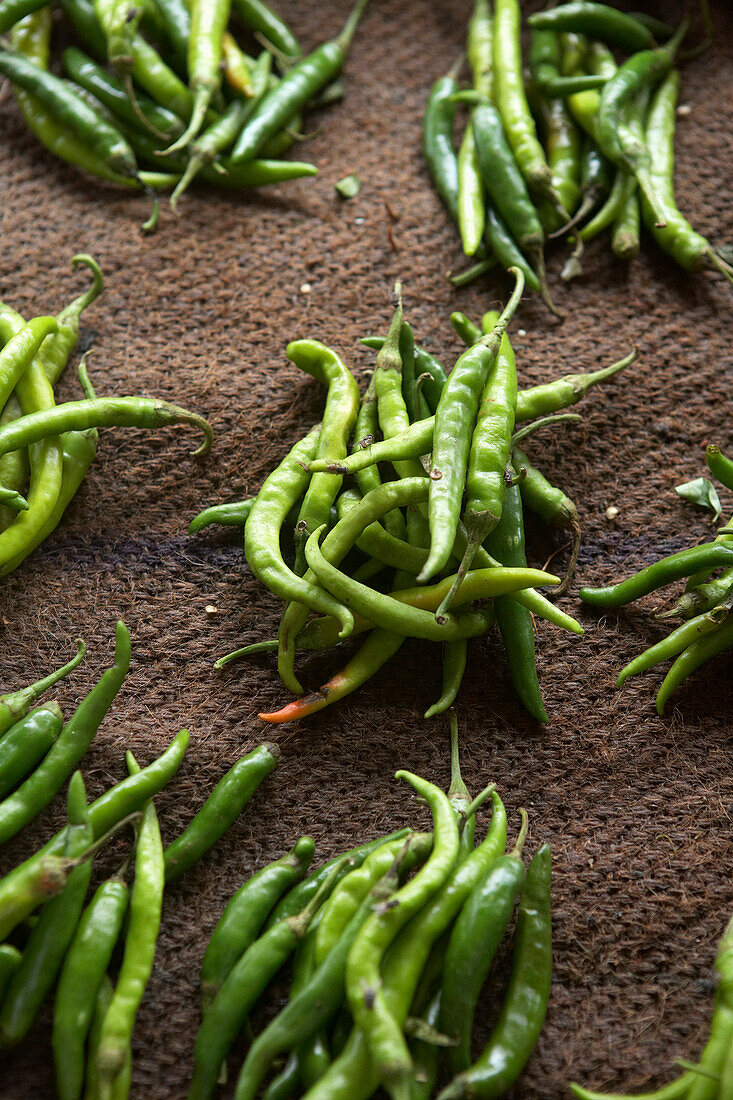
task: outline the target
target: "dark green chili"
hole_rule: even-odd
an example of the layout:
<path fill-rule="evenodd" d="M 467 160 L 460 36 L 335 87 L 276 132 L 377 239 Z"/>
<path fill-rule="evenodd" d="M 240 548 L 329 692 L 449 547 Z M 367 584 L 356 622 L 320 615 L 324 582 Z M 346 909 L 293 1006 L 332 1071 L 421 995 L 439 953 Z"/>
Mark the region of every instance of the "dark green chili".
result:
<path fill-rule="evenodd" d="M 295 59 L 299 57 L 302 51 L 296 38 L 290 29 L 280 17 L 267 5 L 261 0 L 232 0 L 232 9 L 254 33 L 262 37 L 278 51 L 285 59 Z"/>
<path fill-rule="evenodd" d="M 448 73 L 435 82 L 428 97 L 423 118 L 423 147 L 426 164 L 433 183 L 454 222 L 458 225 L 458 169 L 452 134 L 455 109 L 455 104 L 452 98 L 457 89 L 456 79 L 462 58 Z"/>
<path fill-rule="evenodd" d="M 648 28 L 631 15 L 592 0 L 571 0 L 563 5 L 530 15 L 528 19 L 529 26 L 534 28 L 578 33 L 630 51 L 643 50 L 654 46 L 654 36 Z"/>
<path fill-rule="evenodd" d="M 281 750 L 271 743 L 264 743 L 236 762 L 226 773 L 216 786 L 202 807 L 182 834 L 165 849 L 164 857 L 166 885 L 174 882 L 205 854 L 231 825 L 265 778 L 277 765 Z"/>
<path fill-rule="evenodd" d="M 302 877 L 313 857 L 315 845 L 311 837 L 302 837 L 287 855 L 276 861 L 270 863 L 250 877 L 230 899 L 211 936 L 202 960 L 201 979 L 204 1012 L 217 993 L 228 973 L 247 948 L 253 943 L 266 919 L 283 893 Z"/>
<path fill-rule="evenodd" d="M 241 132 L 233 149 L 232 158 L 234 164 L 252 159 L 267 140 L 281 131 L 312 97 L 337 77 L 343 68 L 350 43 L 366 4 L 367 0 L 358 0 L 341 33 L 336 39 L 317 48 L 314 52 L 298 61 L 288 71 L 276 88 L 268 93 Z"/>
<path fill-rule="evenodd" d="M 723 543 L 713 542 L 697 546 L 668 556 L 641 570 L 626 580 L 615 585 L 602 588 L 581 587 L 579 595 L 587 603 L 593 606 L 615 608 L 620 607 L 677 580 L 702 570 L 711 570 L 719 566 L 730 566 L 733 561 L 733 548 Z"/>
<path fill-rule="evenodd" d="M 662 716 L 669 696 L 680 684 L 700 666 L 719 654 L 733 647 L 733 622 L 729 619 L 718 625 L 717 629 L 707 634 L 691 644 L 678 656 L 664 680 L 656 696 L 656 707 L 658 714 Z"/>
<path fill-rule="evenodd" d="M 39 764 L 54 743 L 63 725 L 62 712 L 56 703 L 50 703 L 31 712 L 17 722 L 0 740 L 0 797 L 4 797 L 10 791 Z"/>
<path fill-rule="evenodd" d="M 439 1095 L 443 1100 L 459 1097 L 473 1097 L 484 1100 L 502 1095 L 514 1084 L 529 1058 L 543 1024 L 551 987 L 552 963 L 550 887 L 551 862 L 549 846 L 545 844 L 538 851 L 530 864 L 520 902 L 510 983 L 501 1013 L 487 1046 L 478 1061 L 457 1076 Z"/>

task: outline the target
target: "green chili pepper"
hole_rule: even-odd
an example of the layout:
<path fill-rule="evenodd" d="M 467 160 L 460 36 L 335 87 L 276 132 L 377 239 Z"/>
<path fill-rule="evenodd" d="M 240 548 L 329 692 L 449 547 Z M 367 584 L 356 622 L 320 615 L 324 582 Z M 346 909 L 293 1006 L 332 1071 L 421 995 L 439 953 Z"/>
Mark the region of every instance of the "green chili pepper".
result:
<path fill-rule="evenodd" d="M 201 429 L 205 440 L 193 455 L 206 454 L 210 448 L 213 435 L 210 425 L 202 416 L 157 399 L 138 397 L 117 398 L 99 398 L 92 400 L 70 401 L 58 406 L 24 416 L 0 429 L 0 454 L 71 430 L 78 431 L 93 427 L 110 426 L 128 426 L 152 428 L 185 422 Z"/>
<path fill-rule="evenodd" d="M 605 82 L 605 77 L 593 74 L 575 73 L 568 75 L 561 74 L 562 58 L 562 47 L 559 34 L 553 30 L 545 30 L 535 27 L 531 33 L 528 60 L 533 83 L 536 89 L 555 103 L 561 97 L 602 87 Z"/>
<path fill-rule="evenodd" d="M 693 672 L 704 663 L 733 646 L 733 621 L 728 620 L 718 625 L 718 628 L 693 642 L 678 656 L 665 678 L 656 697 L 656 708 L 659 715 L 663 715 L 666 703 L 671 693 Z"/>
<path fill-rule="evenodd" d="M 715 445 L 711 443 L 706 450 L 706 462 L 712 474 L 729 490 L 733 491 L 733 461 L 728 457 Z"/>
<path fill-rule="evenodd" d="M 458 856 L 459 837 L 457 821 L 446 795 L 437 787 L 408 772 L 396 772 L 396 778 L 404 778 L 428 803 L 432 812 L 434 833 L 431 856 L 418 874 L 398 891 L 389 907 L 382 908 L 372 913 L 359 932 L 347 956 L 345 979 L 347 997 L 356 1027 L 364 1034 L 372 1059 L 380 1069 L 380 1078 L 389 1089 L 393 1082 L 391 1063 L 393 1058 L 400 1060 L 407 1051 L 401 1028 L 386 1002 L 380 974 L 382 961 L 389 947 L 410 919 L 418 912 L 440 891 Z"/>
<path fill-rule="evenodd" d="M 231 5 L 230 0 L 192 0 L 190 10 L 190 29 L 187 48 L 187 67 L 189 79 L 189 88 L 192 98 L 192 108 L 188 125 L 183 133 L 167 148 L 166 153 L 171 154 L 189 145 L 199 133 L 211 102 L 221 85 L 222 39 L 228 23 Z"/>
<path fill-rule="evenodd" d="M 175 137 L 183 131 L 183 122 L 177 115 L 141 94 L 136 95 L 136 107 L 133 107 L 123 83 L 115 76 L 105 70 L 75 46 L 64 50 L 62 57 L 65 70 L 74 82 L 90 92 L 122 122 L 136 130 L 141 128 L 140 114 L 147 121 L 147 128 L 143 128 L 143 133 L 152 128 L 167 136 Z"/>
<path fill-rule="evenodd" d="M 41 695 L 72 672 L 82 661 L 86 653 L 86 648 L 83 642 L 79 641 L 77 652 L 73 658 L 63 666 L 31 685 L 12 693 L 0 697 L 0 737 L 24 717 L 30 708 Z"/>
<path fill-rule="evenodd" d="M 99 266 L 93 257 L 83 252 L 72 256 L 71 267 L 75 272 L 81 264 L 90 270 L 93 280 L 91 287 L 66 305 L 57 316 L 57 332 L 46 339 L 39 350 L 38 357 L 52 386 L 58 381 L 78 340 L 80 329 L 81 314 L 101 293 L 104 287 L 104 280 Z"/>
<path fill-rule="evenodd" d="M 54 743 L 64 724 L 60 708 L 53 702 L 31 712 L 17 722 L 0 740 L 0 797 L 4 797 L 10 791 L 39 764 Z"/>
<path fill-rule="evenodd" d="M 16 492 L 20 498 L 21 491 L 26 491 L 30 475 L 27 449 L 22 449 L 0 457 L 0 483 L 6 492 Z M 23 414 L 20 405 L 15 395 L 11 395 L 0 414 L 0 426 L 15 420 Z M 0 506 L 0 532 L 4 531 L 13 521 L 16 517 L 17 513 L 14 507 Z"/>
<path fill-rule="evenodd" d="M 272 909 L 284 892 L 302 877 L 313 857 L 315 845 L 311 837 L 302 837 L 287 855 L 267 865 L 248 879 L 230 899 L 211 936 L 202 960 L 201 979 L 204 1010 L 206 1010 L 234 965 L 255 939 Z"/>
<path fill-rule="evenodd" d="M 513 1085 L 529 1058 L 543 1024 L 550 992 L 552 963 L 550 892 L 550 847 L 545 844 L 540 848 L 530 864 L 520 902 L 510 983 L 501 1013 L 487 1046 L 478 1061 L 457 1076 L 440 1094 L 442 1100 L 458 1097 L 488 1098 L 501 1096 Z"/>
<path fill-rule="evenodd" d="M 634 192 L 627 200 L 614 226 L 612 237 L 612 252 L 620 259 L 628 261 L 634 258 L 640 252 L 640 227 L 641 217 L 638 193 Z"/>
<path fill-rule="evenodd" d="M 617 678 L 616 686 L 620 688 L 627 679 L 651 668 L 658 664 L 677 656 L 703 637 L 716 631 L 728 617 L 730 611 L 726 611 L 722 617 L 716 608 L 712 610 L 694 617 L 681 625 L 664 639 L 635 658 L 624 667 Z"/>
<path fill-rule="evenodd" d="M 459 223 L 458 205 L 459 193 L 458 166 L 452 138 L 455 104 L 452 98 L 457 89 L 456 77 L 463 59 L 459 60 L 449 72 L 433 84 L 427 101 L 423 118 L 423 147 L 426 164 L 433 183 L 454 222 Z"/>
<path fill-rule="evenodd" d="M 298 42 L 290 29 L 280 17 L 267 5 L 261 0 L 232 0 L 232 8 L 254 34 L 261 36 L 277 50 L 285 59 L 294 59 L 299 57 L 302 51 Z"/>
<path fill-rule="evenodd" d="M 552 173 L 553 185 L 565 210 L 572 215 L 577 210 L 581 193 L 581 164 L 582 136 L 565 102 L 559 98 L 548 101 L 541 100 L 539 110 L 543 128 L 548 161 Z M 556 210 L 546 204 L 541 207 L 540 214 L 543 226 L 550 230 L 566 225 L 568 221 L 559 218 Z"/>
<path fill-rule="evenodd" d="M 651 180 L 654 193 L 662 209 L 662 218 L 642 193 L 642 213 L 644 222 L 661 248 L 675 259 L 684 269 L 693 271 L 708 267 L 720 270 L 730 281 L 733 277 L 730 266 L 714 250 L 708 241 L 694 230 L 677 208 L 674 193 L 673 173 L 674 167 L 674 133 L 679 82 L 679 72 L 672 70 L 653 96 L 646 124 L 646 139 L 649 151 Z"/>
<path fill-rule="evenodd" d="M 163 848 L 155 809 L 151 800 L 144 808 L 136 843 L 134 880 L 129 899 L 129 916 L 121 965 L 113 996 L 103 1020 L 96 1055 L 101 1094 L 109 1093 L 119 1075 L 124 1072 L 137 1012 L 151 973 L 161 916 L 165 875 Z M 130 776 L 142 773 L 129 750 L 126 756 Z"/>
<path fill-rule="evenodd" d="M 614 608 L 622 606 L 674 581 L 701 570 L 730 565 L 733 560 L 733 547 L 714 542 L 697 546 L 668 556 L 636 573 L 625 581 L 605 588 L 582 588 L 579 594 L 582 599 L 593 606 L 610 607 Z"/>
<path fill-rule="evenodd" d="M 226 526 L 244 527 L 245 523 L 254 503 L 254 498 L 243 501 L 211 506 L 198 513 L 191 522 L 188 529 L 189 536 L 195 534 L 211 524 L 218 524 Z"/>
<path fill-rule="evenodd" d="M 466 486 L 467 502 L 464 509 L 464 521 L 469 537 L 469 545 L 460 566 L 459 576 L 468 571 L 478 546 L 482 544 L 500 519 L 506 492 L 506 468 L 509 461 L 516 409 L 517 381 L 514 352 L 504 331 L 482 393 L 470 446 Z M 500 320 L 495 314 L 494 325 Z"/>
<path fill-rule="evenodd" d="M 537 292 L 541 291 L 540 280 L 521 252 L 508 229 L 508 228 L 490 204 L 486 207 L 486 242 L 502 267 L 507 271 L 511 271 L 513 267 L 521 270 L 528 288 Z"/>
<path fill-rule="evenodd" d="M 568 97 L 568 105 L 573 116 L 586 133 L 597 143 L 597 118 L 600 105 L 600 90 L 591 90 L 583 92 L 576 93 Z M 609 48 L 599 41 L 593 41 L 588 48 L 587 67 L 592 74 L 605 77 L 604 85 L 617 73 L 617 66 L 614 58 Z"/>
<path fill-rule="evenodd" d="M 94 10 L 106 39 L 107 59 L 113 68 L 121 74 L 128 75 L 133 63 L 133 44 L 143 12 L 143 4 L 135 6 L 131 0 L 94 0 Z"/>
<path fill-rule="evenodd" d="M 465 859 L 454 867 L 444 887 L 403 930 L 393 944 L 386 958 L 382 978 L 388 1006 L 398 1023 L 404 1022 L 414 998 L 415 992 L 434 945 L 451 925 L 467 898 L 498 856 L 503 853 L 506 843 L 506 816 L 503 805 L 495 790 L 491 794 L 494 812 L 490 831 L 484 841 Z M 354 1029 L 343 1050 L 319 1083 L 307 1092 L 308 1100 L 366 1100 L 378 1087 L 381 1077 L 381 1067 L 375 1066 L 370 1058 L 366 1039 L 358 1029 Z M 405 1065 L 402 1079 L 407 1083 L 412 1077 L 411 1063 Z"/>
<path fill-rule="evenodd" d="M 209 850 L 230 826 L 253 795 L 264 778 L 277 766 L 280 750 L 270 742 L 261 745 L 235 763 L 218 783 L 202 807 L 182 834 L 165 849 L 164 857 L 166 885 L 175 881 Z"/>
<path fill-rule="evenodd" d="M 307 932 L 311 922 L 326 893 L 332 889 L 333 881 L 341 869 L 337 864 L 300 912 L 276 923 L 248 948 L 229 973 L 206 1014 L 195 1041 L 194 1052 L 194 1073 L 189 1092 L 189 1100 L 202 1100 L 213 1095 L 220 1067 L 229 1049 L 258 998 Z"/>
<path fill-rule="evenodd" d="M 266 95 L 239 135 L 232 154 L 232 159 L 235 164 L 252 159 L 268 139 L 283 129 L 314 95 L 336 78 L 343 68 L 350 43 L 366 4 L 367 0 L 358 0 L 342 31 L 336 39 L 319 47 L 309 55 L 296 62 L 276 87 Z"/>
<path fill-rule="evenodd" d="M 507 137 L 521 172 L 532 192 L 549 200 L 567 221 L 567 214 L 562 214 L 561 205 L 552 185 L 552 175 L 536 133 L 536 128 L 528 105 L 523 81 L 520 37 L 521 13 L 518 0 L 496 0 L 494 20 L 494 55 L 496 103 L 501 115 Z"/>
<path fill-rule="evenodd" d="M 443 713 L 449 708 L 453 706 L 461 684 L 465 670 L 467 659 L 467 642 L 464 638 L 450 642 L 444 643 L 442 657 L 443 676 L 441 694 L 439 698 L 425 713 L 424 718 L 431 718 Z"/>
<path fill-rule="evenodd" d="M 76 710 L 40 766 L 15 792 L 0 804 L 0 843 L 9 839 L 38 814 L 60 788 L 88 747 L 110 705 L 120 688 L 129 668 L 130 652 L 130 639 L 126 628 L 120 620 L 116 629 L 115 664 L 103 674 L 98 684 Z"/>
<path fill-rule="evenodd" d="M 0 998 L 3 997 L 9 983 L 22 958 L 20 951 L 10 944 L 0 944 Z"/>
<path fill-rule="evenodd" d="M 516 692 L 525 708 L 535 720 L 543 724 L 549 721 L 542 698 L 537 675 L 535 655 L 534 624 L 529 610 L 517 601 L 506 597 L 500 597 L 495 601 L 494 608 L 502 639 L 511 679 Z M 491 552 L 504 564 L 522 568 L 526 562 L 523 514 L 521 496 L 517 485 L 508 489 L 500 522 L 490 535 L 487 545 Z"/>
<path fill-rule="evenodd" d="M 0 337 L 5 340 L 5 345 L 0 352 L 0 403 L 4 407 L 15 387 L 35 356 L 46 336 L 56 331 L 57 325 L 56 319 L 52 317 L 37 317 L 27 324 L 20 322 L 15 333 L 11 332 L 9 326 L 4 325 Z"/>
<path fill-rule="evenodd" d="M 79 861 L 88 851 L 92 838 L 83 780 L 80 772 L 76 772 L 69 783 L 68 800 L 68 825 L 64 856 L 73 865 L 63 890 L 45 906 L 24 949 L 22 961 L 14 973 L 4 997 L 0 1014 L 0 1046 L 8 1047 L 16 1044 L 24 1038 L 55 979 L 75 930 L 91 875 L 91 863 L 87 860 Z"/>
<path fill-rule="evenodd" d="M 272 591 L 284 599 L 302 602 L 312 610 L 334 615 L 340 620 L 342 636 L 347 636 L 353 627 L 353 616 L 345 607 L 316 585 L 298 576 L 284 562 L 279 544 L 280 528 L 292 505 L 299 500 L 308 483 L 309 476 L 302 467 L 316 455 L 320 428 L 318 424 L 306 437 L 297 444 L 263 484 L 252 508 L 245 529 L 245 555 L 252 572 Z"/>
<path fill-rule="evenodd" d="M 277 1055 L 291 1049 L 314 1034 L 328 1023 L 338 1010 L 343 999 L 343 984 L 347 957 L 352 945 L 370 916 L 375 905 L 387 901 L 397 887 L 397 865 L 394 858 L 394 849 L 390 846 L 391 863 L 378 882 L 374 884 L 343 928 L 339 937 L 302 988 L 293 995 L 287 1005 L 256 1039 L 250 1047 L 237 1082 L 234 1100 L 251 1100 L 256 1094 L 270 1064 Z"/>
<path fill-rule="evenodd" d="M 451 931 L 442 975 L 440 1028 L 456 1040 L 456 1045 L 448 1047 L 448 1060 L 451 1073 L 456 1074 L 468 1068 L 471 1062 L 471 1038 L 476 1004 L 496 952 L 512 917 L 516 900 L 524 884 L 525 870 L 521 855 L 528 825 L 526 812 L 522 810 L 522 824 L 518 838 L 511 853 L 498 859 L 491 867 L 483 880 L 470 895 Z"/>
<path fill-rule="evenodd" d="M 571 0 L 560 7 L 532 14 L 528 18 L 529 27 L 579 33 L 631 51 L 643 50 L 654 45 L 654 36 L 649 29 L 632 16 L 609 6 L 589 0 Z"/>
<path fill-rule="evenodd" d="M 77 1100 L 81 1097 L 84 1077 L 84 1049 L 98 995 L 127 911 L 129 890 L 121 876 L 114 876 L 101 884 L 81 916 L 60 971 L 55 1000 L 52 1042 L 56 1072 L 56 1088 L 60 1100 Z"/>
<path fill-rule="evenodd" d="M 657 49 L 640 51 L 624 63 L 604 86 L 600 98 L 597 125 L 598 140 L 603 153 L 626 171 L 635 175 L 646 201 L 653 209 L 661 227 L 665 222 L 665 213 L 660 203 L 653 183 L 650 151 L 632 128 L 624 124 L 623 110 L 644 90 L 651 88 L 662 80 L 670 70 L 677 47 L 687 28 L 687 24 L 684 20 L 674 37 L 664 46 Z"/>
<path fill-rule="evenodd" d="M 301 369 L 328 387 L 328 391 L 321 429 L 319 434 L 317 456 L 328 453 L 341 458 L 346 456 L 349 436 L 357 418 L 359 402 L 358 386 L 352 374 L 336 353 L 318 341 L 302 340 L 289 343 L 286 352 L 289 359 Z M 295 536 L 296 548 L 295 572 L 305 573 L 304 549 L 306 540 L 315 529 L 328 522 L 331 508 L 340 487 L 340 480 L 324 474 L 315 474 L 309 481 L 300 510 Z M 278 670 L 283 683 L 297 694 L 303 691 L 294 673 L 295 639 L 307 620 L 309 608 L 306 604 L 294 602 L 287 606 L 281 621 L 279 635 Z M 312 584 L 315 578 L 310 574 L 304 578 L 305 583 Z"/>
<path fill-rule="evenodd" d="M 487 374 L 496 355 L 504 332 L 520 300 L 525 281 L 520 271 L 513 270 L 516 283 L 513 293 L 493 332 L 480 340 L 459 358 L 443 390 L 435 418 L 429 505 L 431 540 L 430 555 L 418 578 L 424 582 L 445 566 L 455 539 L 470 445 L 469 433 L 477 415 L 480 395 L 484 387 Z"/>

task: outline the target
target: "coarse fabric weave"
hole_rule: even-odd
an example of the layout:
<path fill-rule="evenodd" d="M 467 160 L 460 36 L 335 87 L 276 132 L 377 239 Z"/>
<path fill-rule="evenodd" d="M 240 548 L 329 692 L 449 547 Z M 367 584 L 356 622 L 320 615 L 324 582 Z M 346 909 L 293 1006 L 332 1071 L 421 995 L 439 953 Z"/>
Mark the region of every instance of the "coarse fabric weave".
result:
<path fill-rule="evenodd" d="M 84 282 L 68 270 L 73 252 L 90 251 L 103 266 L 108 289 L 84 316 L 83 344 L 95 346 L 88 367 L 99 394 L 144 393 L 168 398 L 211 417 L 217 437 L 210 457 L 193 460 L 191 431 L 102 431 L 97 461 L 55 535 L 0 587 L 2 690 L 13 690 L 70 656 L 80 635 L 90 647 L 85 665 L 54 693 L 68 714 L 111 658 L 115 618 L 123 617 L 134 640 L 131 673 L 82 766 L 91 797 L 124 776 L 126 746 L 145 764 L 185 725 L 192 744 L 179 774 L 156 800 L 166 841 L 182 829 L 226 768 L 258 742 L 275 737 L 284 754 L 280 765 L 216 849 L 167 893 L 155 968 L 134 1031 L 133 1098 L 184 1098 L 199 1015 L 198 973 L 205 944 L 227 900 L 245 877 L 310 832 L 321 859 L 378 833 L 429 819 L 393 773 L 403 766 L 444 784 L 448 781 L 448 722 L 421 717 L 440 691 L 440 650 L 414 641 L 359 693 L 299 725 L 266 728 L 256 716 L 288 701 L 270 654 L 214 672 L 213 659 L 246 642 L 275 636 L 281 605 L 247 571 L 237 533 L 212 529 L 188 538 L 187 523 L 202 506 L 252 495 L 288 448 L 320 417 L 324 392 L 284 358 L 288 340 L 312 336 L 336 347 L 364 380 L 374 356 L 358 345 L 359 336 L 387 331 L 393 282 L 403 280 L 406 314 L 418 338 L 449 366 L 461 351 L 448 319 L 454 308 L 476 318 L 508 297 L 509 281 L 497 274 L 458 292 L 444 278 L 462 264 L 458 238 L 429 183 L 421 154 L 421 116 L 428 89 L 463 49 L 468 1 L 372 0 L 352 46 L 344 102 L 309 117 L 303 127 L 316 133 L 296 154 L 319 165 L 319 178 L 247 195 L 195 188 L 182 200 L 180 221 L 164 209 L 157 236 L 140 236 L 147 200 L 84 179 L 46 154 L 26 130 L 8 87 L 0 100 L 0 296 L 27 315 L 56 311 Z M 578 584 L 604 584 L 711 535 L 710 517 L 674 495 L 673 486 L 704 473 L 704 443 L 733 444 L 730 286 L 715 274 L 687 275 L 647 241 L 630 268 L 613 258 L 606 236 L 585 248 L 583 277 L 566 288 L 558 281 L 568 245 L 554 245 L 548 263 L 553 296 L 569 313 L 560 325 L 536 297 L 526 297 L 511 328 L 521 385 L 610 363 L 637 345 L 639 361 L 579 406 L 584 422 L 540 433 L 526 445 L 533 459 L 576 500 L 584 532 L 576 584 L 561 604 L 587 627 L 582 639 L 538 623 L 538 661 L 550 725 L 535 728 L 512 694 L 498 634 L 472 643 L 458 706 L 464 775 L 472 792 L 495 779 L 517 830 L 520 805 L 530 813 L 529 854 L 546 838 L 553 849 L 555 977 L 546 1027 L 514 1096 L 559 1100 L 569 1079 L 613 1090 L 658 1086 L 675 1075 L 674 1058 L 697 1059 L 710 1023 L 715 948 L 733 908 L 731 727 L 733 702 L 731 655 L 710 663 L 673 696 L 664 721 L 653 710 L 660 669 L 613 688 L 618 669 L 667 630 L 652 619 L 655 597 L 618 613 L 600 614 L 578 603 Z M 716 0 L 714 47 L 684 67 L 676 148 L 678 201 L 695 225 L 716 243 L 733 240 L 732 10 Z M 5 1100 L 36 1100 L 53 1094 L 49 1004 L 25 1042 L 0 1056 L 0 1092 Z M 339 29 L 350 3 L 281 1 L 278 6 L 308 49 Z M 65 814 L 62 795 L 1 854 L 7 870 L 56 830 Z M 343 663 L 342 652 L 297 659 L 308 689 L 314 689 Z M 565 542 L 529 523 L 529 561 L 539 566 Z M 343 202 L 334 182 L 356 171 L 364 182 L 358 198 Z M 496 995 L 486 994 L 477 1021 L 484 1038 L 496 1013 Z M 58 388 L 62 399 L 79 395 L 73 365 Z M 99 862 L 110 873 L 120 860 L 114 849 Z M 506 955 L 493 988 L 500 991 L 509 964 Z M 675 19 L 680 14 L 659 3 L 655 13 Z M 720 491 L 728 515 L 733 495 Z"/>

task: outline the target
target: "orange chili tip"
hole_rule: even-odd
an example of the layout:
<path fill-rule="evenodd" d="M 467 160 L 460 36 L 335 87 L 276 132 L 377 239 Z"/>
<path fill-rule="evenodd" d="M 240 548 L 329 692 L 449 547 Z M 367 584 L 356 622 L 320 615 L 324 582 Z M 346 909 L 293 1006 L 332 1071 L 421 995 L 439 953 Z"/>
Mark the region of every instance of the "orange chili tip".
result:
<path fill-rule="evenodd" d="M 257 717 L 266 722 L 276 724 L 294 721 L 307 716 L 326 705 L 328 693 L 318 692 L 290 703 L 278 711 L 269 713 L 260 713 Z"/>

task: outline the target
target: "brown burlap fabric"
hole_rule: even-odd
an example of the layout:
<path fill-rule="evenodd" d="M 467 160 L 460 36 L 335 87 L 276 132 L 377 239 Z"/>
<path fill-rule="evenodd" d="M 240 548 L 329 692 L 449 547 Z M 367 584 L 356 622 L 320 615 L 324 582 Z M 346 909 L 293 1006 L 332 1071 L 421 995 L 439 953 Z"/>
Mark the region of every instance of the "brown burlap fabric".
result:
<path fill-rule="evenodd" d="M 56 534 L 2 588 L 3 690 L 24 684 L 72 652 L 75 637 L 85 637 L 90 657 L 58 696 L 68 713 L 110 659 L 115 618 L 124 617 L 133 637 L 133 669 L 82 767 L 92 796 L 123 776 L 125 746 L 147 763 L 182 725 L 191 728 L 191 748 L 179 774 L 157 801 L 165 839 L 177 835 L 229 764 L 263 738 L 277 739 L 283 762 L 216 850 L 167 895 L 154 973 L 134 1030 L 134 1098 L 185 1097 L 198 1021 L 198 972 L 205 943 L 227 899 L 245 877 L 309 831 L 322 858 L 384 830 L 427 819 L 392 775 L 405 766 L 445 784 L 448 776 L 447 722 L 421 717 L 439 690 L 438 648 L 412 642 L 359 694 L 301 725 L 266 729 L 256 715 L 287 701 L 270 656 L 213 673 L 213 657 L 276 632 L 280 604 L 248 573 L 236 535 L 215 530 L 189 539 L 186 524 L 203 505 L 253 494 L 284 452 L 320 415 L 323 393 L 285 360 L 284 346 L 292 337 L 315 336 L 339 348 L 360 373 L 372 362 L 356 339 L 388 324 L 390 286 L 402 277 L 407 315 L 420 338 L 450 365 L 459 350 L 447 317 L 457 307 L 476 317 L 508 291 L 501 277 L 455 293 L 443 273 L 461 262 L 455 234 L 427 181 L 420 150 L 420 119 L 428 86 L 461 51 L 469 4 L 373 0 L 353 47 L 345 102 L 307 126 L 323 126 L 301 152 L 320 167 L 319 179 L 248 197 L 198 190 L 184 200 L 180 222 L 165 212 L 157 236 L 140 238 L 145 201 L 87 182 L 46 154 L 26 131 L 7 89 L 2 96 L 2 228 L 0 294 L 25 314 L 55 311 L 82 282 L 69 276 L 69 258 L 80 248 L 94 253 L 104 268 L 108 289 L 84 320 L 95 348 L 90 371 L 100 393 L 144 392 L 174 399 L 211 417 L 217 434 L 213 454 L 203 462 L 189 458 L 190 432 L 104 432 L 94 467 Z M 531 813 L 530 851 L 545 837 L 554 849 L 555 978 L 546 1026 L 516 1096 L 560 1098 L 569 1078 L 619 1090 L 669 1080 L 675 1057 L 696 1058 L 709 1027 L 715 947 L 732 909 L 730 737 L 733 702 L 730 658 L 711 663 L 675 695 L 664 722 L 653 711 L 659 671 L 614 690 L 617 669 L 665 632 L 650 616 L 656 601 L 603 617 L 580 606 L 576 587 L 563 603 L 588 629 L 580 639 L 539 624 L 537 654 L 551 725 L 537 730 L 515 702 L 497 636 L 473 643 L 460 701 L 464 773 L 472 790 L 495 778 L 516 823 L 520 804 Z M 704 472 L 703 442 L 731 443 L 730 288 L 719 277 L 685 275 L 649 243 L 628 270 L 613 259 L 606 238 L 587 247 L 584 276 L 566 290 L 557 278 L 566 251 L 554 248 L 549 263 L 554 292 L 569 314 L 560 326 L 535 298 L 524 301 L 512 332 L 523 383 L 610 362 L 636 343 L 640 362 L 583 405 L 584 423 L 536 437 L 530 451 L 578 503 L 585 534 L 577 573 L 583 582 L 604 583 L 711 534 L 710 519 L 675 496 L 672 486 Z M 715 46 L 684 70 L 677 149 L 679 200 L 697 226 L 716 241 L 730 240 L 732 218 L 731 10 L 717 0 Z M 48 1007 L 22 1047 L 0 1059 L 0 1093 L 9 1100 L 53 1095 Z M 348 5 L 281 3 L 307 46 L 338 29 Z M 2 854 L 6 869 L 57 828 L 65 810 L 61 797 Z M 316 688 L 342 660 L 335 653 L 300 662 L 307 685 Z M 334 181 L 354 171 L 365 181 L 359 198 L 344 204 L 334 194 Z M 531 528 L 531 559 L 538 565 L 562 542 Z M 77 392 L 72 369 L 59 388 L 64 398 Z M 487 996 L 480 1024 L 484 1035 L 495 1009 Z"/>

